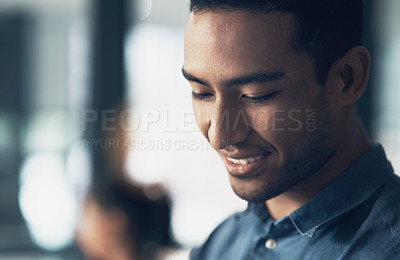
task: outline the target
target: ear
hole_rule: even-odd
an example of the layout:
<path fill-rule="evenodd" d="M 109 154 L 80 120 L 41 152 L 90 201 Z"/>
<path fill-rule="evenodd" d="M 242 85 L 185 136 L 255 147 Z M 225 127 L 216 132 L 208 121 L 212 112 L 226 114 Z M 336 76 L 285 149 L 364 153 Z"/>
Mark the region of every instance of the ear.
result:
<path fill-rule="evenodd" d="M 368 80 L 370 67 L 371 59 L 370 55 L 367 49 L 361 46 L 356 46 L 351 49 L 341 58 L 335 64 L 337 73 L 338 85 L 339 102 L 341 106 L 346 106 L 355 104 L 362 94 L 365 89 Z"/>

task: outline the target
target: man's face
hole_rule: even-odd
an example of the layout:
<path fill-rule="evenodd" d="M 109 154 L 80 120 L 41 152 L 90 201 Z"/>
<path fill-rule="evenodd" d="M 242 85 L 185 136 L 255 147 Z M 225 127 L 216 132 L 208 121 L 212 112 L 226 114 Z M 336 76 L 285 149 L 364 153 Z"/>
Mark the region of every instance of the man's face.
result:
<path fill-rule="evenodd" d="M 298 54 L 291 48 L 291 35 L 292 21 L 290 15 L 273 13 L 265 14 L 256 14 L 241 10 L 222 12 L 205 12 L 191 15 L 188 22 L 185 38 L 185 48 L 183 74 L 189 81 L 193 91 L 193 106 L 198 126 L 206 138 L 221 156 L 227 168 L 233 189 L 238 196 L 249 201 L 265 201 L 280 194 L 314 174 L 327 160 L 333 151 L 329 126 L 329 111 L 322 86 L 316 82 L 312 60 L 305 54 Z"/>

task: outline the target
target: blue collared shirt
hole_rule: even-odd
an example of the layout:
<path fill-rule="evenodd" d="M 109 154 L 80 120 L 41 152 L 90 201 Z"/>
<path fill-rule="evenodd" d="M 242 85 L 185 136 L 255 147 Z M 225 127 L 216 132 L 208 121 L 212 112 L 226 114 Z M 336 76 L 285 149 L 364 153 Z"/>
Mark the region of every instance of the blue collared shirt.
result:
<path fill-rule="evenodd" d="M 250 203 L 245 211 L 231 216 L 216 228 L 205 243 L 191 252 L 191 260 L 235 260 L 282 259 L 286 260 L 307 259 L 323 260 L 328 259 L 386 259 L 391 260 L 400 259 L 400 178 L 393 173 L 393 169 L 387 159 L 381 145 L 375 145 L 369 151 L 307 203 L 289 215 L 276 221 L 271 218 L 264 203 Z"/>

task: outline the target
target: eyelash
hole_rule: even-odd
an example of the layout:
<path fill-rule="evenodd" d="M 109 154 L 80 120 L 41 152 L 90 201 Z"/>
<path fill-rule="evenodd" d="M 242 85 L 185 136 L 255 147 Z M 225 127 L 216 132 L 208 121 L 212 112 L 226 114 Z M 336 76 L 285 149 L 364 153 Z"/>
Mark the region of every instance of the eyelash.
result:
<path fill-rule="evenodd" d="M 208 97 L 212 96 L 212 94 L 207 94 L 209 93 L 204 94 L 196 93 L 192 91 L 192 98 L 196 100 L 203 100 L 207 98 Z"/>
<path fill-rule="evenodd" d="M 251 97 L 243 96 L 242 99 L 244 99 L 246 103 L 251 104 L 256 104 L 263 103 L 271 99 L 277 94 L 280 92 L 278 91 L 271 93 L 270 94 L 258 97 Z"/>
<path fill-rule="evenodd" d="M 258 97 L 254 97 L 242 96 L 242 100 L 243 98 L 247 104 L 257 104 L 265 102 L 272 98 L 277 94 L 280 92 L 278 91 L 271 93 L 270 94 Z M 192 91 L 192 95 L 193 99 L 198 100 L 204 100 L 210 97 L 214 95 L 210 94 L 207 93 L 203 94 L 196 93 Z"/>

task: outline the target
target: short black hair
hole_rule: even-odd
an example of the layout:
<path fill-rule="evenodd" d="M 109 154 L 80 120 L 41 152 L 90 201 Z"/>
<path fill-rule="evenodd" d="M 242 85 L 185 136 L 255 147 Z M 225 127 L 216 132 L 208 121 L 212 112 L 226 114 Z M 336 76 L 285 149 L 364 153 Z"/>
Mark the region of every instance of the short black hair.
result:
<path fill-rule="evenodd" d="M 255 12 L 272 12 L 289 13 L 293 15 L 294 19 L 294 25 L 292 39 L 292 47 L 298 53 L 308 53 L 314 62 L 316 77 L 317 81 L 323 84 L 326 80 L 330 68 L 335 61 L 345 55 L 348 50 L 355 46 L 361 45 L 363 18 L 363 0 L 190 0 L 190 11 L 194 13 L 207 12 L 220 12 L 238 9 L 244 9 Z"/>

